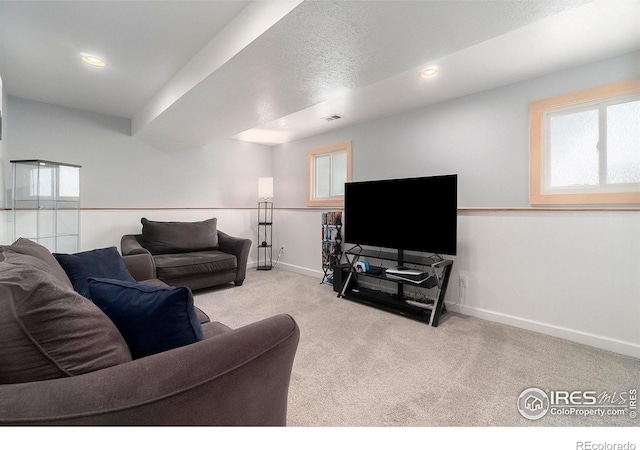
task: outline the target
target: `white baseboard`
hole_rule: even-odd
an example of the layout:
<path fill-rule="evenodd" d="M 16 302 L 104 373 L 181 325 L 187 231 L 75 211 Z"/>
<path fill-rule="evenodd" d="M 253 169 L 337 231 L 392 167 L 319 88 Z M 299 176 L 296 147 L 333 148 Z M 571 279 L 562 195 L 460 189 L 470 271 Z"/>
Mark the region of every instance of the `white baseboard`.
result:
<path fill-rule="evenodd" d="M 301 274 L 317 278 L 319 283 L 322 279 L 323 275 L 324 275 L 322 271 L 316 270 L 312 270 L 307 268 L 286 263 L 282 262 L 283 261 L 278 261 L 277 266 L 285 270 L 287 270 Z"/>
<path fill-rule="evenodd" d="M 640 346 L 634 343 L 617 340 L 606 337 L 580 331 L 552 325 L 523 318 L 477 308 L 465 306 L 459 307 L 448 307 L 449 310 L 470 316 L 508 325 L 572 341 L 640 359 Z"/>
<path fill-rule="evenodd" d="M 447 304 L 448 310 L 462 314 L 511 326 L 552 336 L 583 344 L 640 359 L 640 346 L 633 343 L 566 328 L 492 311 L 466 306 L 453 306 Z M 323 272 L 289 264 L 278 262 L 282 269 L 322 279 Z M 362 285 L 385 291 L 394 292 L 393 290 L 379 284 L 364 283 Z"/>
<path fill-rule="evenodd" d="M 278 267 L 282 269 L 313 277 L 318 278 L 319 282 L 322 280 L 323 275 L 322 271 L 308 269 L 303 267 L 285 263 L 279 260 L 273 267 Z M 247 269 L 254 269 L 258 266 L 257 261 L 247 261 Z"/>
<path fill-rule="evenodd" d="M 515 316 L 500 313 L 483 309 L 464 306 L 453 306 L 445 303 L 448 309 L 462 314 L 512 326 L 556 337 L 625 355 L 640 358 L 640 345 L 580 331 L 531 320 Z M 395 291 L 382 285 L 376 285 L 364 282 L 363 285 L 387 292 L 394 293 Z"/>
<path fill-rule="evenodd" d="M 278 267 L 284 270 L 288 270 L 294 272 L 316 278 L 318 278 L 318 284 L 322 280 L 322 276 L 325 274 L 320 270 L 312 270 L 305 267 L 298 266 L 280 261 L 274 261 L 274 267 Z M 247 269 L 255 269 L 258 265 L 258 261 L 247 261 Z"/>

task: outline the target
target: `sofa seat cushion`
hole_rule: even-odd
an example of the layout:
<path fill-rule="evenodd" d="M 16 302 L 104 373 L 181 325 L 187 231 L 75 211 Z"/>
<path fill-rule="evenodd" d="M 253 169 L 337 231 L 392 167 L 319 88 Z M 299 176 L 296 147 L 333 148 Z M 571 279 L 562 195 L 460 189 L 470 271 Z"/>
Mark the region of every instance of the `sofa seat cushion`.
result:
<path fill-rule="evenodd" d="M 93 303 L 73 290 L 54 275 L 38 267 L 41 261 L 35 257 L 14 252 L 5 247 L 0 252 L 0 383 L 5 384 L 38 381 L 78 375 L 129 362 L 132 358 L 124 339 L 110 319 Z"/>
<path fill-rule="evenodd" d="M 216 250 L 185 253 L 160 255 L 154 255 L 158 279 L 169 279 L 187 277 L 233 270 L 234 272 L 237 267 L 237 260 L 235 255 L 229 254 Z"/>

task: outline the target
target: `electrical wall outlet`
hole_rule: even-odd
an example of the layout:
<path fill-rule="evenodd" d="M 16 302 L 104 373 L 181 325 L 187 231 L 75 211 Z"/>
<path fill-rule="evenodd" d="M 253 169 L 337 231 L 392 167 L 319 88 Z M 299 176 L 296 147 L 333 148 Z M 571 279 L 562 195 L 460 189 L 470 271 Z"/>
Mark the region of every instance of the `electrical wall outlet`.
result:
<path fill-rule="evenodd" d="M 465 275 L 459 275 L 459 286 L 463 288 L 467 288 L 468 286 L 468 277 Z"/>
<path fill-rule="evenodd" d="M 285 247 L 283 244 L 280 248 L 280 253 L 283 254 L 285 253 Z"/>

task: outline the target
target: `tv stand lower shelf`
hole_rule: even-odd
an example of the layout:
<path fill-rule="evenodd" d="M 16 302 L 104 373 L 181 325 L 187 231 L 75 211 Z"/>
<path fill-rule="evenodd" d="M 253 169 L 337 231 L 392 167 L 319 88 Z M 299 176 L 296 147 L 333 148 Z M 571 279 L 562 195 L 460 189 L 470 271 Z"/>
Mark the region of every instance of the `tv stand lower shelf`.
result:
<path fill-rule="evenodd" d="M 415 305 L 421 303 L 416 301 L 412 304 L 404 300 L 398 298 L 397 294 L 393 294 L 378 290 L 360 287 L 358 290 L 352 290 L 345 294 L 343 298 L 352 301 L 404 316 L 409 318 L 427 323 L 430 323 L 431 316 L 433 311 L 433 303 L 425 303 L 420 306 Z M 446 307 L 443 302 L 442 307 L 439 315 L 446 313 Z M 434 326 L 437 326 L 437 320 Z"/>
<path fill-rule="evenodd" d="M 351 249 L 345 253 L 349 264 L 349 272 L 337 296 L 356 302 L 425 322 L 432 326 L 437 327 L 441 316 L 447 312 L 444 299 L 452 267 L 453 261 L 435 257 L 404 256 L 402 252 L 397 254 L 363 249 L 355 250 Z M 369 271 L 363 272 L 356 270 L 357 264 L 363 257 L 374 258 L 383 261 L 392 261 L 402 265 L 406 263 L 419 268 L 423 275 L 428 274 L 427 278 L 422 281 L 401 280 L 391 275 L 387 276 L 384 267 L 372 267 L 367 264 Z M 391 293 L 386 290 L 367 288 L 361 280 L 365 278 L 381 280 L 396 284 L 397 293 Z M 422 294 L 428 290 L 434 294 L 428 297 L 421 295 L 414 297 L 405 295 L 404 286 L 410 286 L 420 289 Z"/>

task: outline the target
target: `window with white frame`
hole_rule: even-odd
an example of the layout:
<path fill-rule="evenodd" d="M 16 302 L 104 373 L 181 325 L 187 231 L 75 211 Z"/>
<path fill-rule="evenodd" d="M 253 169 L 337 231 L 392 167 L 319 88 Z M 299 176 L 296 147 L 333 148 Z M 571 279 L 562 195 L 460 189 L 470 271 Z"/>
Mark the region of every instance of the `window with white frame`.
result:
<path fill-rule="evenodd" d="M 308 171 L 309 175 L 308 194 L 308 206 L 344 206 L 344 184 L 351 180 L 351 162 L 352 158 L 351 141 L 347 141 L 327 146 L 311 149 L 308 154 Z"/>
<path fill-rule="evenodd" d="M 640 79 L 624 82 L 532 102 L 530 112 L 530 130 L 531 134 L 530 153 L 530 204 L 581 204 L 640 203 Z"/>

